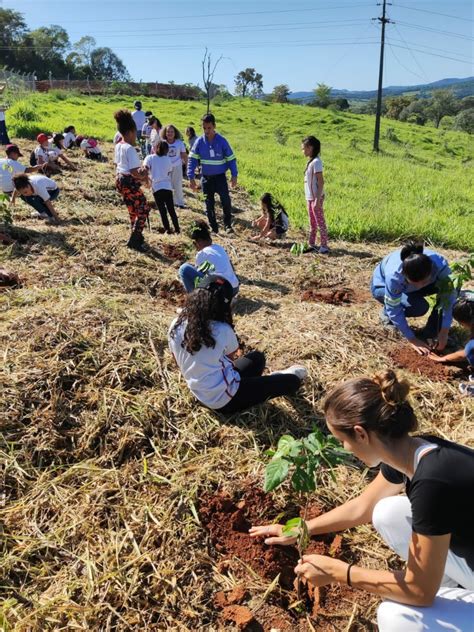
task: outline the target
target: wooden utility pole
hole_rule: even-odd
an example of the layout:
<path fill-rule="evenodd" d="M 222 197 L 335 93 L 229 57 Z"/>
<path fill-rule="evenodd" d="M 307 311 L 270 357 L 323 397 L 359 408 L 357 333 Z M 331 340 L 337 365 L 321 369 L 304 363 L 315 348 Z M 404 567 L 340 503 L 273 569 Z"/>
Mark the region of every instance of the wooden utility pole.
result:
<path fill-rule="evenodd" d="M 376 115 L 373 150 L 377 152 L 379 151 L 380 124 L 382 104 L 382 94 L 383 72 L 385 37 L 385 25 L 391 21 L 386 16 L 386 0 L 383 0 L 383 5 L 382 17 L 374 18 L 380 22 L 382 26 L 381 33 L 381 42 L 380 55 L 379 72 L 378 87 L 377 100 Z"/>

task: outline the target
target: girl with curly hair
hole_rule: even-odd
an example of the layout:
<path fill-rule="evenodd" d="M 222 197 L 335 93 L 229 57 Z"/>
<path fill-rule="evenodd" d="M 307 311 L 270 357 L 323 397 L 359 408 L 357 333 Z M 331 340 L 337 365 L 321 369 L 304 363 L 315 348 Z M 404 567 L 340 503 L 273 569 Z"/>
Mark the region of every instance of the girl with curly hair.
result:
<path fill-rule="evenodd" d="M 128 209 L 131 228 L 131 235 L 127 247 L 140 251 L 144 250 L 143 230 L 150 211 L 149 205 L 141 188 L 141 183 L 148 179 L 147 170 L 142 170 L 140 159 L 135 148 L 137 137 L 137 130 L 135 122 L 129 110 L 119 110 L 114 113 L 114 117 L 117 123 L 117 127 L 122 139 L 116 144 L 114 162 L 116 166 L 116 187 Z"/>
<path fill-rule="evenodd" d="M 231 308 L 233 293 L 232 285 L 223 278 L 216 275 L 208 275 L 201 280 L 196 290 L 188 294 L 185 306 L 178 318 L 173 321 L 170 328 L 168 338 L 170 349 L 193 395 L 205 406 L 223 413 L 232 413 L 243 410 L 275 397 L 295 394 L 306 377 L 306 368 L 296 365 L 282 371 L 263 376 L 265 365 L 265 357 L 263 353 L 254 351 L 238 358 L 239 344 L 234 329 Z"/>
<path fill-rule="evenodd" d="M 168 145 L 168 155 L 171 160 L 173 168 L 171 178 L 173 191 L 174 203 L 178 208 L 184 208 L 183 179 L 183 165 L 187 165 L 187 156 L 186 147 L 181 137 L 179 130 L 173 125 L 169 124 L 164 127 L 160 133 L 162 140 L 166 141 Z"/>

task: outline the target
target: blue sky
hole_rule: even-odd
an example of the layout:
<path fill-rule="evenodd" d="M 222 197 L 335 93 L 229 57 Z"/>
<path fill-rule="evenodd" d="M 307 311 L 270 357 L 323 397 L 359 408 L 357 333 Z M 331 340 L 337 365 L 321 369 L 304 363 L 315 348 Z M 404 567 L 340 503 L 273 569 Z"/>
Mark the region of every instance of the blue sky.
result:
<path fill-rule="evenodd" d="M 380 31 L 379 23 L 370 19 L 381 15 L 381 8 L 374 0 L 299 0 L 293 1 L 204 0 L 200 2 L 157 0 L 138 2 L 116 0 L 0 0 L 0 6 L 21 12 L 30 28 L 57 24 L 66 28 L 73 43 L 84 35 L 92 35 L 100 46 L 109 46 L 122 58 L 134 80 L 186 83 L 201 83 L 201 61 L 206 45 L 214 59 L 223 56 L 215 75 L 215 81 L 226 85 L 233 91 L 233 78 L 242 68 L 253 67 L 263 75 L 265 91 L 270 91 L 275 84 L 286 83 L 294 91 L 313 89 L 317 83 L 324 82 L 336 88 L 357 89 L 375 89 L 377 84 Z M 387 14 L 396 23 L 387 25 L 387 41 L 384 85 L 409 85 L 434 81 L 446 77 L 465 77 L 473 75 L 473 5 L 471 0 L 393 0 Z"/>

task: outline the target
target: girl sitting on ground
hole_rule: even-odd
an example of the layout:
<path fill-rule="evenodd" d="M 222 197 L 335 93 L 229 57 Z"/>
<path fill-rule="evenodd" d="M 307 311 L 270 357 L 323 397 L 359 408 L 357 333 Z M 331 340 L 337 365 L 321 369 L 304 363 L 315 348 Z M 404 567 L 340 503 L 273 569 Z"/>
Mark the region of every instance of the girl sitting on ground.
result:
<path fill-rule="evenodd" d="M 409 386 L 405 381 L 399 382 L 394 372 L 389 370 L 374 376 L 352 379 L 336 386 L 326 397 L 324 408 L 328 429 L 344 446 L 370 468 L 380 465 L 379 473 L 359 496 L 324 514 L 306 521 L 310 535 L 320 535 L 371 523 L 388 546 L 407 562 L 405 569 L 396 571 L 368 569 L 333 558 L 320 555 L 304 555 L 295 570 L 314 586 L 340 584 L 370 592 L 386 600 L 378 608 L 378 631 L 383 632 L 423 632 L 445 630 L 469 631 L 474 613 L 474 539 L 470 501 L 474 496 L 474 451 L 465 446 L 432 436 L 412 436 L 418 425 L 413 409 L 407 398 Z M 283 525 L 252 526 L 250 533 L 252 537 L 265 537 L 265 544 L 291 545 L 297 539 L 282 535 Z"/>
<path fill-rule="evenodd" d="M 141 189 L 141 183 L 148 180 L 148 173 L 142 169 L 141 163 L 135 147 L 137 139 L 137 130 L 134 119 L 128 110 L 117 110 L 114 115 L 122 140 L 116 144 L 114 162 L 116 166 L 116 187 L 128 209 L 131 229 L 131 234 L 127 246 L 138 251 L 144 250 L 143 230 L 148 219 L 150 208 L 145 196 Z"/>
<path fill-rule="evenodd" d="M 52 145 L 47 135 L 41 132 L 37 137 L 38 146 L 33 150 L 30 156 L 30 166 L 40 166 L 43 173 L 48 176 L 61 173 L 61 169 L 58 163 L 58 158 L 61 154 L 61 148 Z"/>
<path fill-rule="evenodd" d="M 281 237 L 287 232 L 289 225 L 288 216 L 283 206 L 269 193 L 264 193 L 260 199 L 263 215 L 251 224 L 261 232 L 251 238 L 255 240 L 264 239 L 274 240 Z"/>
<path fill-rule="evenodd" d="M 223 413 L 232 413 L 243 410 L 275 397 L 295 394 L 306 376 L 306 368 L 299 366 L 294 366 L 282 371 L 263 376 L 265 365 L 265 355 L 255 350 L 237 359 L 239 348 L 239 344 L 234 330 L 231 306 L 233 291 L 231 284 L 223 278 L 215 275 L 208 275 L 203 278 L 195 291 L 188 294 L 185 306 L 179 316 L 172 323 L 168 335 L 169 347 L 184 378 L 194 396 L 207 407 Z"/>
<path fill-rule="evenodd" d="M 60 133 L 55 133 L 49 143 L 49 154 L 50 160 L 54 160 L 57 164 L 60 158 L 70 168 L 75 171 L 77 170 L 77 167 L 69 160 L 65 154 L 64 139 L 64 135 Z"/>
<path fill-rule="evenodd" d="M 63 131 L 64 136 L 63 145 L 65 149 L 69 149 L 75 147 L 76 134 L 76 130 L 74 126 L 72 125 L 71 125 L 64 128 L 64 133 Z"/>
<path fill-rule="evenodd" d="M 179 270 L 179 275 L 185 288 L 188 293 L 193 291 L 198 281 L 208 274 L 213 274 L 222 277 L 228 281 L 232 286 L 233 296 L 237 295 L 239 288 L 239 281 L 235 273 L 233 266 L 227 253 L 222 246 L 213 243 L 209 226 L 204 220 L 199 220 L 194 222 L 191 228 L 190 235 L 197 253 L 195 266 L 188 263 L 182 264 Z"/>
<path fill-rule="evenodd" d="M 98 161 L 102 161 L 102 154 L 100 146 L 95 138 L 90 137 L 88 138 L 83 138 L 80 144 L 80 149 L 84 152 L 84 156 L 88 159 Z"/>
<path fill-rule="evenodd" d="M 168 214 L 171 218 L 176 233 L 180 234 L 180 228 L 173 201 L 173 196 L 171 180 L 172 166 L 171 160 L 168 156 L 168 145 L 166 141 L 160 140 L 155 147 L 155 154 L 146 156 L 143 165 L 148 171 L 153 194 L 166 233 L 172 234 Z"/>

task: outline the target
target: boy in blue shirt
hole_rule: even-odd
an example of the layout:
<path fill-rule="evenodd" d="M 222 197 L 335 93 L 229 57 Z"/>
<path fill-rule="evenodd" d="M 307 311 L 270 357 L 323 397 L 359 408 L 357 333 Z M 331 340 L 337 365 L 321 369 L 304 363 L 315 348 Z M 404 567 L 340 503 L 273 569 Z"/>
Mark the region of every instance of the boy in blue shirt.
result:
<path fill-rule="evenodd" d="M 215 128 L 216 124 L 215 117 L 211 114 L 206 114 L 201 118 L 204 134 L 197 139 L 193 146 L 189 156 L 187 173 L 192 191 L 196 190 L 195 171 L 200 161 L 202 173 L 201 183 L 206 205 L 206 213 L 211 227 L 214 233 L 218 233 L 218 226 L 215 211 L 215 193 L 219 195 L 223 209 L 224 223 L 227 233 L 233 233 L 232 222 L 232 209 L 226 174 L 228 168 L 231 172 L 231 187 L 235 187 L 237 183 L 237 166 L 235 156 L 227 140 L 216 132 Z"/>

